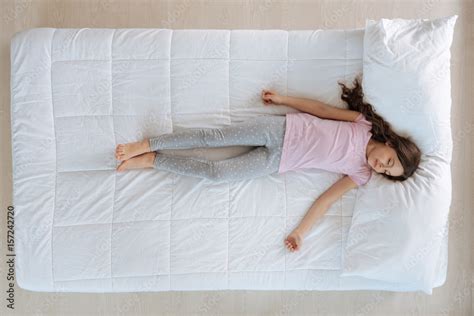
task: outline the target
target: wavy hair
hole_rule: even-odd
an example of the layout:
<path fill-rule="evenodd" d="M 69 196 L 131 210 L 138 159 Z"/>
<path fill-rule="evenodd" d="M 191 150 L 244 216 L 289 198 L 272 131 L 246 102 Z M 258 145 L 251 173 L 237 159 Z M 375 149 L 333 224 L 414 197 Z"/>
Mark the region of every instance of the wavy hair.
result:
<path fill-rule="evenodd" d="M 354 78 L 354 88 L 348 88 L 344 83 L 338 82 L 342 89 L 341 99 L 348 104 L 349 109 L 360 112 L 364 115 L 366 119 L 372 123 L 372 127 L 371 131 L 372 135 L 372 139 L 383 143 L 388 142 L 391 147 L 395 150 L 403 168 L 403 174 L 399 176 L 393 176 L 382 173 L 385 178 L 395 181 L 404 181 L 413 174 L 419 165 L 421 157 L 421 152 L 420 150 L 413 141 L 411 137 L 404 137 L 397 134 L 392 130 L 391 125 L 375 112 L 371 104 L 364 102 L 363 98 L 364 96 L 360 82 L 360 74 Z"/>

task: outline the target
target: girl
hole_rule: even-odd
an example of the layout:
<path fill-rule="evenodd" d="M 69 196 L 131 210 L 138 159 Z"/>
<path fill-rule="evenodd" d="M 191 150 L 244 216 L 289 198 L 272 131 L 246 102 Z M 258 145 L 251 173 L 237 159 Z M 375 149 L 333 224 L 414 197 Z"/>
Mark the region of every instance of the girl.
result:
<path fill-rule="evenodd" d="M 278 95 L 275 91 L 262 90 L 262 98 L 265 105 L 286 105 L 306 113 L 289 113 L 285 116 L 260 116 L 242 123 L 220 128 L 192 129 L 166 134 L 139 142 L 118 145 L 116 149 L 116 158 L 123 162 L 117 167 L 118 171 L 139 168 L 153 168 L 215 180 L 239 180 L 255 178 L 276 172 L 281 173 L 291 170 L 306 168 L 319 168 L 345 175 L 318 197 L 299 224 L 287 237 L 283 242 L 289 251 L 297 251 L 301 248 L 304 237 L 318 219 L 324 215 L 328 208 L 348 190 L 367 183 L 374 171 L 391 180 L 402 181 L 411 176 L 419 165 L 421 152 L 409 137 L 403 137 L 395 133 L 384 119 L 374 112 L 371 105 L 364 102 L 360 80 L 357 76 L 354 81 L 355 87 L 349 90 L 343 83 L 338 83 L 342 89 L 341 99 L 348 104 L 348 109 L 337 108 L 315 100 Z M 229 159 L 215 161 L 167 155 L 157 152 L 161 149 L 175 149 L 199 147 L 220 147 L 233 145 L 257 146 L 249 152 Z"/>

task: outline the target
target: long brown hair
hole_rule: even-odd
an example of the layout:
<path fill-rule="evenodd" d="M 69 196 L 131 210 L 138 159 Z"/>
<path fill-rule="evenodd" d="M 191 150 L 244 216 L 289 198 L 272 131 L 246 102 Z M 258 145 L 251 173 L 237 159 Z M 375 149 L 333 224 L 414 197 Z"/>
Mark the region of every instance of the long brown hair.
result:
<path fill-rule="evenodd" d="M 354 78 L 354 87 L 351 89 L 347 87 L 344 83 L 338 82 L 342 89 L 341 99 L 347 103 L 350 110 L 361 112 L 369 122 L 373 123 L 371 131 L 372 135 L 372 139 L 384 143 L 388 141 L 391 146 L 395 150 L 403 168 L 403 174 L 399 176 L 393 176 L 382 173 L 383 176 L 391 180 L 397 181 L 401 181 L 405 180 L 413 174 L 418 167 L 420 162 L 421 154 L 420 150 L 413 141 L 411 137 L 404 137 L 397 134 L 393 131 L 389 123 L 376 113 L 371 104 L 364 102 L 363 99 L 364 95 L 360 83 L 360 74 Z"/>

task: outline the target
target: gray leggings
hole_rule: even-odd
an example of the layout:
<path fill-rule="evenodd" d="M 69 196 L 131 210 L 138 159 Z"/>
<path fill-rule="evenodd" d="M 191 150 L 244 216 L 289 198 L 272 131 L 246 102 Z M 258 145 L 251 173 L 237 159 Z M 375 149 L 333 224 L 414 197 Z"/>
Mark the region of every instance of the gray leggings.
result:
<path fill-rule="evenodd" d="M 256 178 L 278 172 L 286 126 L 286 116 L 259 116 L 239 123 L 217 128 L 196 128 L 165 134 L 149 139 L 151 152 L 163 149 L 182 149 L 208 147 L 247 146 L 255 146 L 248 152 L 238 156 L 216 161 L 157 153 L 153 164 L 155 169 L 171 171 L 183 175 L 193 176 L 208 179 L 214 181 L 230 181 Z"/>

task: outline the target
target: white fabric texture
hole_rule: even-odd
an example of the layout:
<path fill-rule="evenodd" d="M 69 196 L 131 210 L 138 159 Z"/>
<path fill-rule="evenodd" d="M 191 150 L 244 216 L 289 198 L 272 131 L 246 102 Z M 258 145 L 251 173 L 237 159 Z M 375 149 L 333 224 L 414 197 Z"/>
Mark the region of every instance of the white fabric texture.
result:
<path fill-rule="evenodd" d="M 336 202 L 307 236 L 301 252 L 291 253 L 284 249 L 283 239 L 295 227 L 318 196 L 343 175 L 315 169 L 289 172 L 247 181 L 215 184 L 206 180 L 149 169 L 116 173 L 115 145 L 186 128 L 226 126 L 262 114 L 283 115 L 294 110 L 286 107 L 265 107 L 260 99 L 261 88 L 275 89 L 283 94 L 314 98 L 342 108 L 338 79 L 350 83 L 362 69 L 363 39 L 364 29 L 342 30 L 181 30 L 159 29 L 69 29 L 37 28 L 16 33 L 11 44 L 11 88 L 12 138 L 15 221 L 16 275 L 19 287 L 36 291 L 95 292 L 245 289 L 266 290 L 333 290 L 376 289 L 398 291 L 419 291 L 418 282 L 388 282 L 360 277 L 341 277 L 346 242 L 358 190 L 352 190 Z M 438 265 L 436 286 L 445 282 L 447 257 L 445 252 L 432 259 Z M 412 197 L 404 189 L 394 185 L 395 196 L 400 199 Z M 376 193 L 362 198 L 376 198 Z M 437 175 L 432 181 L 441 181 Z"/>
<path fill-rule="evenodd" d="M 443 240 L 448 234 L 448 220 L 452 193 L 450 165 L 453 145 L 450 122 L 451 99 L 450 68 L 450 50 L 457 15 L 430 20 L 382 19 L 377 21 L 367 20 L 364 39 L 363 70 L 363 88 L 366 102 L 372 104 L 379 114 L 391 123 L 395 131 L 405 136 L 412 136 L 422 152 L 420 167 L 411 178 L 403 182 L 394 184 L 379 175 L 359 191 L 346 247 L 343 276 L 357 276 L 394 282 L 417 282 L 420 289 L 431 295 L 437 276 L 437 263 Z"/>

